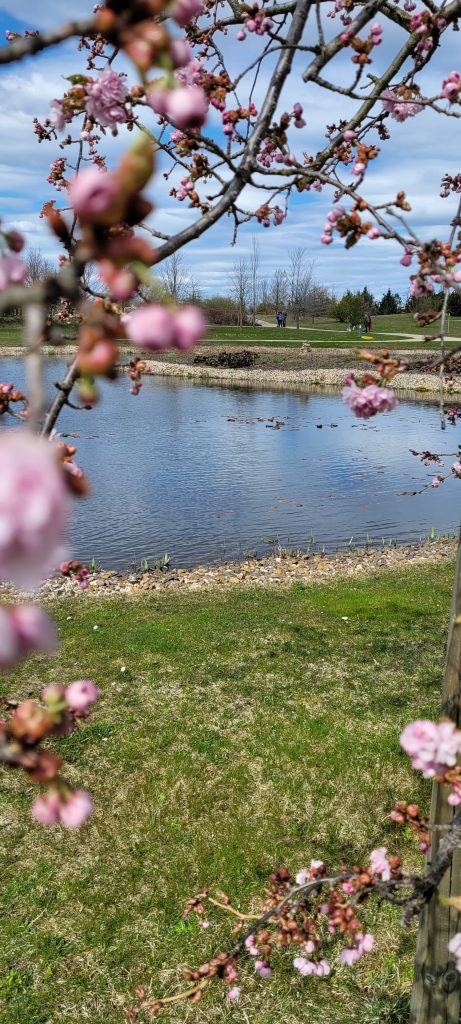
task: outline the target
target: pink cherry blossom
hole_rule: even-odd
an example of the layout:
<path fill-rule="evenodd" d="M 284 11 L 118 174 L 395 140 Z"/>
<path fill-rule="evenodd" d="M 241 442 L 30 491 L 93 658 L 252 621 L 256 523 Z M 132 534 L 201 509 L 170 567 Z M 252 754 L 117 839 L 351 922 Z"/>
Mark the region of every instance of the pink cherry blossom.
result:
<path fill-rule="evenodd" d="M 320 960 L 318 963 L 306 957 L 300 956 L 293 959 L 293 967 L 304 977 L 310 976 L 325 977 L 329 974 L 331 970 L 329 962 L 325 959 Z"/>
<path fill-rule="evenodd" d="M 457 461 L 452 465 L 452 472 L 456 478 L 461 478 L 461 462 Z"/>
<path fill-rule="evenodd" d="M 449 942 L 448 947 L 449 952 L 453 954 L 456 962 L 455 965 L 456 969 L 461 973 L 461 933 L 456 933 Z"/>
<path fill-rule="evenodd" d="M 22 260 L 15 256 L 7 255 L 0 258 L 0 292 L 14 284 L 23 284 L 28 272 L 27 264 Z"/>
<path fill-rule="evenodd" d="M 458 99 L 458 96 L 461 89 L 461 76 L 459 72 L 453 71 L 443 80 L 442 87 L 442 95 L 451 102 L 453 102 Z"/>
<path fill-rule="evenodd" d="M 227 995 L 227 1000 L 231 1002 L 236 1002 L 240 999 L 241 991 L 240 987 L 234 986 L 228 990 Z"/>
<path fill-rule="evenodd" d="M 452 806 L 458 806 L 461 802 L 461 784 L 455 780 L 451 782 L 452 790 L 447 799 L 448 803 Z"/>
<path fill-rule="evenodd" d="M 386 857 L 387 849 L 384 847 L 380 847 L 373 850 L 370 855 L 370 868 L 372 873 L 380 876 L 383 881 L 388 881 L 391 877 L 391 869 Z"/>
<path fill-rule="evenodd" d="M 200 0 L 174 0 L 173 4 L 169 7 L 168 13 L 180 27 L 186 27 L 192 19 L 198 17 L 203 11 L 203 6 Z"/>
<path fill-rule="evenodd" d="M 314 972 L 314 965 L 313 961 L 301 956 L 294 958 L 293 963 L 294 968 L 303 976 L 311 976 Z"/>
<path fill-rule="evenodd" d="M 245 940 L 245 946 L 250 955 L 254 956 L 258 956 L 258 952 L 253 935 L 249 935 Z"/>
<path fill-rule="evenodd" d="M 59 100 L 55 99 L 51 101 L 48 119 L 56 130 L 62 133 L 67 123 L 71 122 L 72 116 L 70 112 L 66 113 L 63 108 L 62 104 Z"/>
<path fill-rule="evenodd" d="M 261 978 L 265 980 L 269 980 L 272 976 L 272 969 L 267 961 L 258 959 L 255 962 L 255 971 L 259 974 Z"/>
<path fill-rule="evenodd" d="M 165 116 L 166 114 L 168 95 L 168 89 L 162 84 L 157 84 L 146 93 L 147 104 L 160 116 Z"/>
<path fill-rule="evenodd" d="M 86 713 L 99 697 L 99 691 L 95 684 L 90 680 L 79 680 L 72 683 L 65 689 L 65 699 L 69 708 L 73 711 L 81 713 Z"/>
<path fill-rule="evenodd" d="M 348 966 L 352 966 L 365 954 L 372 951 L 374 947 L 374 936 L 370 933 L 365 934 L 358 932 L 355 937 L 355 945 L 346 947 L 340 952 L 339 958 L 341 963 Z"/>
<path fill-rule="evenodd" d="M 191 57 L 184 66 L 180 67 L 177 71 L 175 76 L 182 85 L 190 86 L 200 84 L 200 80 L 203 68 L 203 62 L 199 59 L 195 57 Z"/>
<path fill-rule="evenodd" d="M 170 47 L 170 54 L 174 68 L 176 69 L 185 67 L 191 62 L 192 56 L 192 51 L 186 39 L 182 38 L 175 38 L 171 40 Z"/>
<path fill-rule="evenodd" d="M 2 484 L 0 491 L 0 579 L 14 582 L 18 587 L 35 588 L 66 555 L 66 539 L 70 515 L 70 498 L 63 474 L 58 464 L 53 445 L 38 438 L 15 431 L 7 431 L 0 438 L 0 477 Z"/>
<path fill-rule="evenodd" d="M 360 955 L 356 947 L 346 947 L 341 951 L 339 955 L 339 959 L 341 963 L 347 966 L 352 966 L 360 959 Z"/>
<path fill-rule="evenodd" d="M 76 214 L 83 220 L 87 220 L 106 212 L 112 204 L 116 198 L 118 190 L 117 182 L 109 173 L 100 171 L 94 166 L 81 172 L 71 180 L 69 188 L 69 196 L 70 202 Z"/>
<path fill-rule="evenodd" d="M 374 384 L 368 385 L 364 388 L 359 388 L 350 374 L 346 378 L 346 385 L 343 389 L 342 394 L 345 403 L 358 418 L 369 418 L 381 412 L 385 412 L 393 410 L 398 404 L 394 392 L 389 389 Z"/>
<path fill-rule="evenodd" d="M 424 778 L 432 778 L 436 775 L 445 773 L 448 768 L 455 765 L 458 754 L 461 750 L 461 731 L 457 729 L 454 722 L 446 721 L 437 724 L 429 720 L 417 720 L 406 726 L 400 737 L 400 744 L 410 758 L 413 768 L 422 772 Z"/>
<path fill-rule="evenodd" d="M 128 116 L 124 103 L 127 95 L 127 87 L 125 83 L 125 75 L 116 73 L 110 66 L 106 66 L 103 72 L 96 80 L 92 80 L 85 88 L 87 98 L 86 103 L 86 111 L 91 116 L 103 127 L 115 128 L 120 123 L 127 122 Z"/>
<path fill-rule="evenodd" d="M 98 271 L 102 281 L 105 283 L 110 290 L 112 298 L 116 301 L 124 301 L 132 296 L 137 287 L 138 281 L 136 277 L 132 271 L 128 269 L 117 269 L 110 260 L 101 260 L 98 265 Z"/>
<path fill-rule="evenodd" d="M 0 609 L 0 671 L 10 667 L 33 651 L 38 651 L 49 654 L 57 648 L 57 635 L 53 622 L 41 608 L 35 605 L 15 605 L 8 609 Z"/>
<path fill-rule="evenodd" d="M 80 827 L 87 819 L 91 815 L 93 808 L 93 803 L 91 798 L 87 792 L 83 790 L 74 790 L 66 800 L 60 804 L 59 813 L 59 820 L 65 827 L 71 829 Z"/>
<path fill-rule="evenodd" d="M 185 130 L 202 127 L 206 120 L 208 112 L 208 101 L 203 89 L 197 86 L 182 86 L 176 89 L 168 91 L 166 103 L 166 116 L 179 130 Z"/>
<path fill-rule="evenodd" d="M 404 266 L 410 266 L 412 262 L 412 254 L 409 250 L 404 253 L 404 256 L 400 259 L 400 263 Z"/>
<path fill-rule="evenodd" d="M 182 307 L 174 316 L 173 321 L 173 344 L 177 349 L 185 350 L 194 346 L 206 333 L 207 325 L 205 318 L 201 310 L 194 306 L 190 305 Z"/>
<path fill-rule="evenodd" d="M 174 332 L 174 321 L 170 312 L 163 306 L 159 304 L 147 304 L 131 313 L 125 325 L 125 329 L 128 339 L 137 346 L 149 350 L 160 350 L 168 347 L 173 344 Z"/>
<path fill-rule="evenodd" d="M 59 819 L 60 803 L 60 799 L 57 793 L 47 793 L 42 797 L 36 798 L 31 807 L 31 815 L 40 823 L 48 826 L 53 824 Z"/>
<path fill-rule="evenodd" d="M 383 109 L 390 114 L 393 118 L 399 122 L 403 122 L 408 118 L 416 115 L 424 109 L 424 105 L 415 100 L 404 100 L 392 89 L 388 88 L 382 92 L 380 98 L 383 105 Z"/>

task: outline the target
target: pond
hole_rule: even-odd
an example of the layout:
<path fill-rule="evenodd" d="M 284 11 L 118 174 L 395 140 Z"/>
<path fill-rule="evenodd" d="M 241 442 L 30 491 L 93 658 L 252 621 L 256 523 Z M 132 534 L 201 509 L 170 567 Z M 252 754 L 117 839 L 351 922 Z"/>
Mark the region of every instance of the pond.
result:
<path fill-rule="evenodd" d="M 90 499 L 76 503 L 72 537 L 74 556 L 86 561 L 93 558 L 105 568 L 125 568 L 146 558 L 151 566 L 168 552 L 172 564 L 184 566 L 240 557 L 250 552 L 267 553 L 277 544 L 305 550 L 345 548 L 348 544 L 407 542 L 425 537 L 430 531 L 451 532 L 458 524 L 461 501 L 461 482 L 453 479 L 437 490 L 431 489 L 417 496 L 400 496 L 395 492 L 417 489 L 435 475 L 409 453 L 409 448 L 455 451 L 457 431 L 453 427 L 441 434 L 436 404 L 405 400 L 394 413 L 359 422 L 344 406 L 339 396 L 199 385 L 168 377 L 147 378 L 138 398 L 130 395 L 126 378 L 102 385 L 103 400 L 89 413 L 66 409 L 59 422 L 60 431 L 77 432 L 78 462 L 87 471 L 93 485 Z M 25 372 L 21 361 L 2 360 L 0 379 L 22 386 Z M 49 386 L 63 374 L 64 364 L 54 362 L 46 366 Z"/>

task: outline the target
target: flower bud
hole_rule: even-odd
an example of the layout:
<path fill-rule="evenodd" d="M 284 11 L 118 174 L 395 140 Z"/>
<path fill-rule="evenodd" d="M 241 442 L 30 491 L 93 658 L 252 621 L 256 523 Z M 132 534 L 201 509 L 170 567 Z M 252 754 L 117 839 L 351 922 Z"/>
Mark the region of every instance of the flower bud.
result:
<path fill-rule="evenodd" d="M 42 708 L 32 700 L 27 700 L 19 704 L 13 715 L 9 726 L 11 734 L 17 739 L 30 744 L 34 744 L 40 741 L 50 730 L 53 724 L 53 717 L 49 710 Z"/>
<path fill-rule="evenodd" d="M 136 310 L 130 315 L 125 324 L 125 330 L 127 337 L 133 344 L 148 350 L 160 350 L 168 347 L 173 344 L 174 330 L 174 322 L 170 312 L 165 307 L 158 304 L 148 304 Z"/>
<path fill-rule="evenodd" d="M 173 340 L 173 345 L 177 348 L 183 350 L 187 350 L 196 344 L 206 333 L 207 325 L 205 318 L 201 310 L 194 306 L 189 305 L 183 307 L 174 315 Z"/>
<path fill-rule="evenodd" d="M 74 712 L 84 714 L 89 711 L 90 707 L 95 703 L 99 696 L 99 691 L 95 684 L 90 680 L 79 680 L 70 684 L 65 690 L 65 699 L 69 708 Z"/>

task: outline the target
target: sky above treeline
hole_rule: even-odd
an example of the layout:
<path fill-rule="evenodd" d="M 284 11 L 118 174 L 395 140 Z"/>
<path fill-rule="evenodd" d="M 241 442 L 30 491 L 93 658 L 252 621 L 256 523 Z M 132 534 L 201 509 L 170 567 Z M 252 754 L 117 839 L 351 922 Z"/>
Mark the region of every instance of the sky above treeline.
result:
<path fill-rule="evenodd" d="M 289 249 L 303 245 L 313 263 L 315 280 L 339 296 L 348 288 L 368 288 L 378 297 L 389 288 L 406 296 L 410 272 L 400 265 L 401 250 L 391 242 L 364 240 L 347 253 L 339 238 L 328 248 L 319 243 L 325 217 L 332 204 L 331 193 L 295 195 L 284 224 L 266 230 L 254 221 L 241 227 L 236 244 L 232 246 L 233 222 L 227 217 L 183 251 L 184 263 L 205 295 L 229 292 L 229 276 L 235 261 L 250 254 L 253 237 L 260 243 L 262 276 L 270 278 L 277 268 L 288 266 Z M 28 247 L 39 248 L 48 259 L 56 260 L 58 249 L 39 212 L 45 199 L 62 198 L 46 180 L 51 162 L 62 153 L 56 143 L 38 143 L 33 128 L 33 117 L 45 120 L 51 99 L 61 97 L 66 88 L 66 75 L 85 71 L 85 57 L 78 53 L 74 41 L 18 64 L 0 69 L 0 113 L 1 135 L 0 164 L 0 214 L 5 222 L 26 234 Z M 400 124 L 388 119 L 392 140 L 382 144 L 382 156 L 370 166 L 362 193 L 373 202 L 382 202 L 404 189 L 412 206 L 412 225 L 422 239 L 448 238 L 450 221 L 456 209 L 456 197 L 444 200 L 439 196 L 441 175 L 461 171 L 459 160 L 459 121 L 426 111 Z M 325 125 L 351 109 L 349 101 L 303 84 L 300 74 L 306 61 L 302 54 L 285 89 L 281 109 L 290 110 L 296 100 L 303 104 L 306 127 L 292 132 L 290 144 L 297 156 L 318 151 L 325 143 Z M 3 41 L 5 31 L 52 27 L 64 21 L 67 11 L 60 0 L 15 0 L 0 7 L 0 37 Z M 164 233 L 175 233 L 195 219 L 197 213 L 168 195 L 173 181 L 166 182 L 161 169 L 150 186 L 149 194 L 156 207 L 151 223 Z M 460 69 L 458 36 L 449 30 L 439 53 L 425 74 L 424 87 L 427 94 L 439 93 L 443 76 Z M 228 37 L 227 48 L 233 73 L 250 62 L 257 44 L 251 37 L 243 45 Z M 384 43 L 372 73 L 377 73 L 399 41 L 400 31 L 380 17 L 384 27 Z M 112 165 L 130 137 L 122 132 L 117 140 L 108 135 L 103 147 Z M 243 198 L 247 209 L 255 209 L 262 203 L 262 193 L 250 187 Z M 72 6 L 72 17 L 88 17 L 94 5 L 86 0 L 78 0 Z M 219 115 L 213 111 L 207 131 L 211 134 L 219 132 Z M 345 81 L 351 67 L 339 63 L 337 81 Z M 268 80 L 269 69 L 257 83 L 260 97 Z M 338 20 L 328 23 L 331 32 L 340 30 Z"/>

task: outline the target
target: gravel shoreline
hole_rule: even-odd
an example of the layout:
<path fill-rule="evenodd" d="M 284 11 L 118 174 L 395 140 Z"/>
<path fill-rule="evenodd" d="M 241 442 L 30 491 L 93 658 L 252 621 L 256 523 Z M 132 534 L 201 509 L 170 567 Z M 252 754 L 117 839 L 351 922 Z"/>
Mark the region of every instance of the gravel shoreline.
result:
<path fill-rule="evenodd" d="M 180 378 L 203 384 L 210 382 L 220 382 L 249 387 L 275 387 L 289 390 L 330 389 L 334 392 L 343 387 L 346 372 L 357 372 L 357 362 L 355 350 L 327 348 L 311 350 L 308 355 L 298 348 L 300 368 L 285 370 L 253 367 L 249 369 L 231 369 L 219 367 L 207 367 L 187 362 L 171 362 L 162 358 L 145 360 L 155 375 Z M 404 373 L 397 376 L 389 385 L 397 391 L 432 400 L 439 392 L 438 374 L 433 373 Z M 351 366 L 332 367 L 306 366 L 306 360 L 316 363 L 323 358 L 330 362 L 335 351 L 342 364 L 350 356 Z M 76 347 L 70 345 L 59 348 L 44 346 L 43 355 L 58 357 L 75 354 Z M 0 351 L 0 357 L 19 358 L 24 357 L 24 349 L 19 347 L 2 347 Z M 443 388 L 447 394 L 461 394 L 461 379 L 455 379 L 449 388 Z M 398 354 L 403 356 L 410 355 L 414 357 L 427 356 L 427 352 L 413 350 L 407 353 L 403 348 Z M 123 354 L 128 358 L 140 354 L 139 350 L 124 349 Z M 256 351 L 273 354 L 274 349 L 261 347 Z M 286 350 L 277 350 L 281 353 Z"/>
<path fill-rule="evenodd" d="M 139 597 L 149 592 L 173 591 L 192 592 L 213 589 L 223 590 L 238 586 L 246 588 L 288 587 L 295 583 L 310 585 L 326 584 L 336 579 L 362 579 L 373 574 L 399 569 L 403 571 L 424 565 L 431 566 L 455 557 L 456 540 L 444 539 L 420 544 L 393 547 L 357 549 L 326 554 L 293 552 L 277 549 L 271 555 L 214 565 L 201 565 L 190 568 L 172 568 L 120 573 L 109 570 L 102 570 L 90 575 L 88 589 L 83 591 L 73 579 L 60 577 L 47 580 L 40 589 L 38 597 L 45 600 L 76 598 L 83 600 L 90 598 Z M 13 595 L 11 588 L 2 587 L 3 594 Z"/>
<path fill-rule="evenodd" d="M 211 381 L 219 381 L 236 384 L 272 386 L 300 390 L 316 388 L 333 388 L 337 390 L 343 387 L 345 374 L 349 371 L 354 372 L 354 367 L 342 369 L 313 369 L 283 370 L 233 369 L 198 366 L 148 360 L 149 366 L 159 375 L 195 380 L 199 383 L 207 383 Z M 396 376 L 388 385 L 398 392 L 408 392 L 424 396 L 426 394 L 433 396 L 438 394 L 438 377 L 434 374 L 408 373 Z M 461 379 L 449 388 L 444 387 L 446 394 L 461 394 Z"/>

